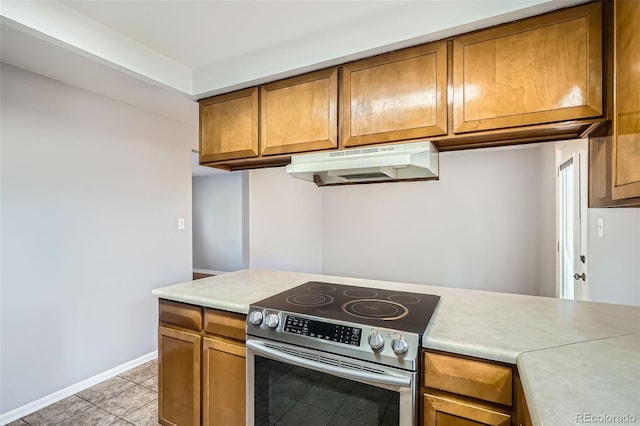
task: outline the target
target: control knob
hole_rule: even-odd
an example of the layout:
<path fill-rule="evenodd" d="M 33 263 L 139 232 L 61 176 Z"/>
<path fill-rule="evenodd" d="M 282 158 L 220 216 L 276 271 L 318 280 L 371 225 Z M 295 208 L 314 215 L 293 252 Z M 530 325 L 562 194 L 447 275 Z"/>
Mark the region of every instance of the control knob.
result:
<path fill-rule="evenodd" d="M 394 352 L 399 355 L 404 354 L 408 351 L 409 347 L 409 345 L 406 339 L 401 335 L 397 335 L 392 339 L 392 343 L 391 345 Z"/>
<path fill-rule="evenodd" d="M 279 322 L 279 318 L 277 314 L 271 313 L 266 316 L 265 321 L 266 325 L 271 328 L 275 328 L 278 326 Z"/>
<path fill-rule="evenodd" d="M 261 311 L 254 311 L 250 313 L 249 318 L 249 322 L 255 325 L 258 325 L 262 323 L 263 319 L 263 315 Z"/>
<path fill-rule="evenodd" d="M 368 342 L 370 346 L 373 350 L 379 350 L 383 348 L 385 343 L 383 336 L 377 331 L 373 331 L 375 332 L 372 332 L 368 339 Z"/>

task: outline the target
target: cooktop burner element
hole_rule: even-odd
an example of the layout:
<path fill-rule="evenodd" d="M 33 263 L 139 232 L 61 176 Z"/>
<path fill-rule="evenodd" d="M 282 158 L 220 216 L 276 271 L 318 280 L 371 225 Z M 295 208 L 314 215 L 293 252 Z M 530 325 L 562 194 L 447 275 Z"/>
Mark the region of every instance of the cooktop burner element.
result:
<path fill-rule="evenodd" d="M 287 303 L 297 306 L 321 306 L 329 304 L 333 302 L 334 298 L 325 294 L 311 293 L 306 294 L 299 294 L 290 296 L 286 298 Z"/>
<path fill-rule="evenodd" d="M 416 296 L 410 295 L 399 294 L 396 294 L 388 296 L 388 300 L 404 305 L 410 305 L 420 303 L 421 299 L 421 298 Z"/>
<path fill-rule="evenodd" d="M 352 289 L 343 291 L 343 294 L 348 297 L 352 298 L 361 299 L 365 299 L 374 298 L 379 294 L 375 291 L 370 289 L 354 288 L 356 289 Z"/>
<path fill-rule="evenodd" d="M 397 320 L 407 315 L 409 311 L 406 307 L 398 303 L 384 300 L 368 299 L 360 299 L 345 303 L 343 306 L 343 310 L 347 313 L 356 317 L 371 319 L 381 319 L 387 321 Z"/>
<path fill-rule="evenodd" d="M 333 285 L 318 283 L 318 284 L 310 286 L 306 289 L 311 292 L 328 293 L 336 291 L 336 287 Z"/>

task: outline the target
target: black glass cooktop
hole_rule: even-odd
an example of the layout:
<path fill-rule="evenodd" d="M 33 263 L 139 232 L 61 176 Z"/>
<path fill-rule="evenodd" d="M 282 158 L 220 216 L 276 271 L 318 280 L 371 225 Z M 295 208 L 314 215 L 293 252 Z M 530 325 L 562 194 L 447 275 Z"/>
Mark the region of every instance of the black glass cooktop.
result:
<path fill-rule="evenodd" d="M 390 290 L 349 286 L 324 282 L 311 281 L 253 304 L 259 307 L 298 314 L 302 314 L 377 327 L 384 327 L 406 332 L 422 334 L 425 330 L 441 297 L 435 295 L 394 291 Z"/>

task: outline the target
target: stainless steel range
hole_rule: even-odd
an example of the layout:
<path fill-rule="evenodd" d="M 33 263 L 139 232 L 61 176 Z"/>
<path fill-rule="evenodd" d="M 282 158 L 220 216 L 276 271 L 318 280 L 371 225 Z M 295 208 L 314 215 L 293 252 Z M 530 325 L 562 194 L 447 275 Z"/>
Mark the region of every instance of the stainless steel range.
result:
<path fill-rule="evenodd" d="M 422 338 L 439 300 L 439 296 L 351 286 L 312 281 L 251 305 L 247 319 L 247 425 L 325 425 L 356 424 L 409 426 L 417 424 L 418 357 Z"/>

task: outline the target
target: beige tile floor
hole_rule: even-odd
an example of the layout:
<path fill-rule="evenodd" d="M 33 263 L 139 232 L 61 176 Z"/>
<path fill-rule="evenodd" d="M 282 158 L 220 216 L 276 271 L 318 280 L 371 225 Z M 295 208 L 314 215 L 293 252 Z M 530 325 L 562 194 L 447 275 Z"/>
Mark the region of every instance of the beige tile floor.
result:
<path fill-rule="evenodd" d="M 51 426 L 55 425 L 68 426 L 141 426 L 158 425 L 157 417 L 158 366 L 157 361 L 153 360 L 132 369 L 51 405 L 9 424 L 8 426 L 30 425 L 35 426 Z"/>

